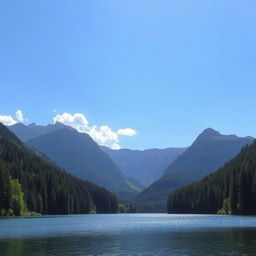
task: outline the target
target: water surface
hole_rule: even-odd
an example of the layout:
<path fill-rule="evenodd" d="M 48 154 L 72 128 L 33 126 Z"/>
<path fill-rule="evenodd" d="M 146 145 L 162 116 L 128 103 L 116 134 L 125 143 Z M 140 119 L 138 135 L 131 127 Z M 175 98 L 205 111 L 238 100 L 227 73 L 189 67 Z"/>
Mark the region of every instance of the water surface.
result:
<path fill-rule="evenodd" d="M 40 255 L 134 255 L 193 255 L 197 256 L 204 255 L 256 255 L 256 217 L 236 216 L 198 215 L 178 215 L 156 214 L 121 214 L 117 215 L 83 215 L 61 216 L 51 216 L 24 218 L 4 218 L 0 219 L 0 256 L 11 255 L 19 256 Z"/>

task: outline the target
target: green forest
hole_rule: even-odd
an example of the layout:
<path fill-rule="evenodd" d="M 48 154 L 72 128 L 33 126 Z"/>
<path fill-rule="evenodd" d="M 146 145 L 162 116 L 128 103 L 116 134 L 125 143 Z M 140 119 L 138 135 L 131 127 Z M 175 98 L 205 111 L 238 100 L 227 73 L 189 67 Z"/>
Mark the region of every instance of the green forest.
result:
<path fill-rule="evenodd" d="M 170 194 L 167 204 L 168 213 L 197 213 L 214 214 L 218 213 L 229 214 L 256 214 L 256 141 L 249 146 L 244 147 L 236 157 L 227 163 L 219 170 L 206 176 L 203 180 L 193 183 L 175 191 Z"/>
<path fill-rule="evenodd" d="M 14 215 L 16 216 L 23 215 L 29 212 L 33 212 L 41 214 L 75 214 L 98 213 L 114 213 L 118 212 L 118 202 L 116 197 L 111 193 L 105 189 L 83 180 L 81 180 L 67 173 L 63 170 L 46 160 L 38 153 L 34 152 L 26 147 L 16 136 L 7 129 L 4 125 L 0 124 L 0 215 Z"/>

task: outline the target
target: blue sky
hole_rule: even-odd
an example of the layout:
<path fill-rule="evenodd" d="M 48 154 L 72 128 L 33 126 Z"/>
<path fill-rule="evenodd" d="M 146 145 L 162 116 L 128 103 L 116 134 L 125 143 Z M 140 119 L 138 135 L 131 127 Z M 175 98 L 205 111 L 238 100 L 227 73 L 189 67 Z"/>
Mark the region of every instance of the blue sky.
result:
<path fill-rule="evenodd" d="M 54 115 L 65 113 L 83 113 L 91 126 L 107 125 L 114 131 L 122 128 L 134 128 L 138 133 L 134 136 L 120 136 L 119 140 L 122 147 L 141 149 L 156 147 L 161 148 L 172 146 L 188 146 L 204 128 L 212 127 L 225 134 L 232 134 L 256 136 L 256 83 L 256 2 L 252 0 L 139 0 L 120 1 L 72 0 L 0 0 L 0 88 L 1 94 L 0 115 L 14 115 L 19 108 L 30 121 L 40 124 L 52 123 Z M 57 109 L 57 113 L 53 113 L 53 109 Z"/>

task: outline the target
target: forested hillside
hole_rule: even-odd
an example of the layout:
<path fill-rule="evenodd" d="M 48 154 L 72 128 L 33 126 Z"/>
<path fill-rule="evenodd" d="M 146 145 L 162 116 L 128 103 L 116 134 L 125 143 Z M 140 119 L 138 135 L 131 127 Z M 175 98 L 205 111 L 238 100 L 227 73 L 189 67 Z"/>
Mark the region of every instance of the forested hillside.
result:
<path fill-rule="evenodd" d="M 169 196 L 167 208 L 169 213 L 212 213 L 241 214 L 256 214 L 256 140 L 254 143 L 243 148 L 240 154 L 217 171 L 207 176 L 203 180 L 191 184 L 175 191 Z"/>
<path fill-rule="evenodd" d="M 25 147 L 21 141 L 3 125 L 0 122 L 0 210 L 2 215 L 21 215 L 26 211 L 31 211 L 43 214 L 72 214 L 96 212 L 99 213 L 114 213 L 118 211 L 118 205 L 116 197 L 105 189 L 97 186 L 89 182 L 81 180 L 67 173 L 58 167 L 47 162 Z"/>

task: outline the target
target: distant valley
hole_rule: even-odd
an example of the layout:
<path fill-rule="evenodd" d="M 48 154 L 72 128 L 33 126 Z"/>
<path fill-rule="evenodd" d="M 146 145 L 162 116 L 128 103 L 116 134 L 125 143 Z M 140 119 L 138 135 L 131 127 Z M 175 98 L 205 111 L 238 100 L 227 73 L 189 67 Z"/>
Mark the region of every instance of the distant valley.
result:
<path fill-rule="evenodd" d="M 188 148 L 175 148 L 157 149 L 137 150 L 123 149 L 117 150 L 113 150 L 107 147 L 102 146 L 101 149 L 109 155 L 112 159 L 119 167 L 125 175 L 134 178 L 139 181 L 146 187 L 158 179 L 162 176 L 164 171 L 178 156 L 184 152 Z"/>

